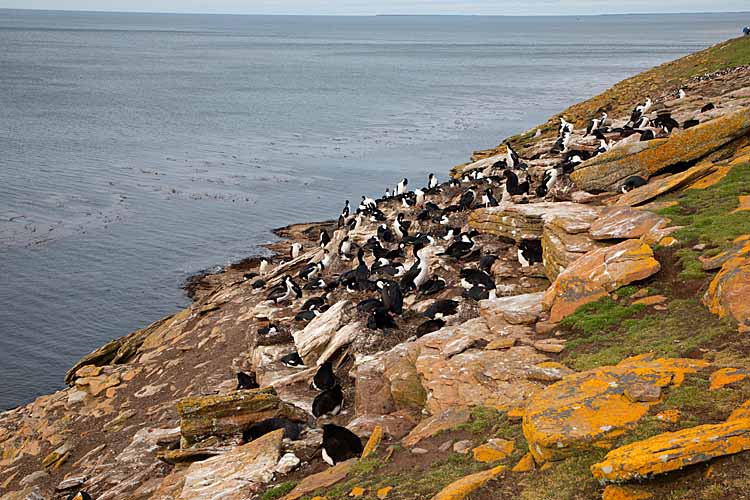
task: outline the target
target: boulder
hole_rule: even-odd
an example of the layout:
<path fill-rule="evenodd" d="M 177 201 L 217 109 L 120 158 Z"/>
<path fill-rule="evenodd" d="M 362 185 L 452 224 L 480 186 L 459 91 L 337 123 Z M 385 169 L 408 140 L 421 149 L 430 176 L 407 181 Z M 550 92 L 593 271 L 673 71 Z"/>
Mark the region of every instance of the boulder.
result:
<path fill-rule="evenodd" d="M 599 209 L 596 207 L 568 202 L 541 202 L 530 204 L 506 204 L 496 207 L 478 209 L 471 212 L 469 219 L 469 226 L 483 233 L 509 238 L 519 242 L 527 239 L 538 240 L 542 238 L 545 221 L 555 217 L 560 217 L 571 222 L 576 219 L 585 220 L 598 214 Z"/>
<path fill-rule="evenodd" d="M 729 367 L 720 369 L 712 373 L 710 377 L 710 383 L 709 390 L 716 390 L 731 384 L 750 378 L 750 369 L 746 368 L 733 368 Z"/>
<path fill-rule="evenodd" d="M 611 292 L 630 283 L 644 279 L 659 271 L 661 265 L 653 258 L 653 252 L 650 246 L 638 240 L 626 240 L 616 245 L 598 249 L 590 252 L 581 257 L 560 274 L 545 294 L 543 303 L 546 310 L 550 311 L 549 321 L 556 323 L 572 313 L 581 306 L 597 300 Z"/>
<path fill-rule="evenodd" d="M 625 481 L 673 471 L 691 465 L 707 461 L 717 457 L 737 453 L 750 449 L 750 419 L 738 419 L 723 423 L 702 425 L 673 432 L 665 433 L 615 449 L 609 452 L 602 461 L 591 466 L 592 475 L 601 481 Z"/>
<path fill-rule="evenodd" d="M 191 465 L 186 472 L 184 484 L 178 500 L 213 500 L 219 498 L 226 500 L 239 500 L 247 498 L 252 492 L 258 492 L 261 487 L 273 479 L 274 471 L 280 458 L 283 430 L 279 429 L 226 453 Z"/>
<path fill-rule="evenodd" d="M 629 388 L 641 384 L 662 387 L 678 383 L 686 374 L 693 373 L 709 364 L 705 361 L 688 359 L 649 359 L 643 356 L 625 359 L 617 366 L 607 366 L 569 375 L 532 396 L 526 407 L 523 422 L 523 431 L 529 445 L 530 450 L 537 462 L 563 459 L 574 450 L 580 450 L 605 443 L 636 424 L 648 411 L 653 401 L 633 401 L 625 395 Z"/>
<path fill-rule="evenodd" d="M 704 161 L 682 172 L 659 179 L 653 180 L 647 184 L 622 195 L 616 200 L 615 205 L 624 206 L 635 206 L 640 205 L 653 199 L 662 194 L 667 193 L 686 186 L 695 181 L 703 178 L 713 173 L 716 167 L 711 161 Z"/>
<path fill-rule="evenodd" d="M 626 207 L 610 207 L 604 210 L 601 216 L 592 223 L 588 233 L 596 240 L 627 239 L 634 239 L 653 234 L 649 241 L 656 241 L 667 235 L 661 234 L 668 223 L 668 220 L 652 212 Z"/>
<path fill-rule="evenodd" d="M 298 353 L 302 358 L 306 365 L 311 366 L 315 365 L 321 355 L 337 332 L 351 321 L 355 308 L 351 301 L 344 300 L 337 303 L 325 312 L 308 323 L 302 331 L 293 332 L 294 342 Z"/>
<path fill-rule="evenodd" d="M 591 223 L 599 217 L 601 209 L 593 206 L 590 212 L 581 211 L 573 214 L 551 215 L 545 218 L 545 222 L 542 237 L 543 262 L 545 273 L 548 279 L 553 280 L 565 269 L 583 255 L 588 252 L 606 245 L 595 240 L 588 234 Z"/>
<path fill-rule="evenodd" d="M 427 418 L 421 422 L 402 440 L 403 445 L 409 447 L 414 446 L 423 440 L 436 435 L 441 432 L 452 429 L 461 424 L 468 422 L 472 416 L 467 409 L 448 409 Z"/>
<path fill-rule="evenodd" d="M 654 496 L 649 493 L 635 488 L 616 485 L 608 485 L 605 489 L 602 495 L 602 500 L 646 500 Z"/>
<path fill-rule="evenodd" d="M 720 269 L 726 262 L 737 257 L 750 256 L 750 235 L 743 235 L 738 237 L 733 241 L 733 245 L 728 249 L 712 257 L 699 257 L 703 269 L 708 271 Z"/>
<path fill-rule="evenodd" d="M 743 253 L 728 259 L 724 262 L 719 272 L 711 282 L 703 298 L 703 302 L 713 314 L 717 315 L 721 318 L 729 317 L 737 322 L 739 331 L 743 333 L 750 332 L 750 289 L 750 254 Z"/>
<path fill-rule="evenodd" d="M 330 487 L 346 478 L 352 466 L 356 463 L 358 459 L 353 458 L 343 462 L 339 463 L 319 473 L 310 475 L 306 477 L 290 492 L 281 498 L 281 500 L 296 500 L 317 490 Z"/>
<path fill-rule="evenodd" d="M 542 312 L 542 301 L 544 296 L 544 292 L 521 295 L 484 300 L 479 301 L 480 313 L 485 320 L 490 325 L 497 322 L 504 322 L 512 324 L 534 324 L 539 318 Z"/>
<path fill-rule="evenodd" d="M 307 420 L 307 413 L 282 401 L 271 387 L 252 390 L 239 391 L 222 395 L 200 396 L 183 398 L 176 404 L 180 419 L 180 426 L 182 438 L 188 443 L 193 443 L 203 438 L 214 435 L 221 436 L 229 436 L 240 432 L 250 424 L 273 417 L 283 417 L 303 422 Z"/>
<path fill-rule="evenodd" d="M 697 160 L 709 154 L 750 131 L 750 109 L 745 108 L 735 112 L 715 119 L 686 130 L 675 130 L 669 138 L 635 143 L 613 149 L 608 152 L 593 158 L 578 166 L 571 176 L 578 188 L 587 191 L 617 191 L 625 179 L 633 175 L 637 175 L 648 178 L 660 171 L 672 166 Z"/>
<path fill-rule="evenodd" d="M 495 468 L 469 475 L 450 484 L 433 497 L 432 500 L 462 500 L 469 496 L 470 494 L 483 486 L 489 481 L 495 478 L 507 470 L 505 466 L 497 466 Z"/>
<path fill-rule="evenodd" d="M 506 459 L 513 451 L 515 447 L 515 442 L 512 440 L 508 440 L 497 438 L 492 438 L 486 443 L 477 447 L 472 450 L 474 459 L 479 462 L 486 463 L 498 462 Z"/>

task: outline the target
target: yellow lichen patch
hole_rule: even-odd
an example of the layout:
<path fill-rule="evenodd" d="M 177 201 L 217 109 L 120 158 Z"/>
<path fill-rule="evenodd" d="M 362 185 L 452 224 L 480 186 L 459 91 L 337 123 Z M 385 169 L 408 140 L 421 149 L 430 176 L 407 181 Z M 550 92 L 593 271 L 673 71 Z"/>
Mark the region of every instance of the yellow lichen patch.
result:
<path fill-rule="evenodd" d="M 713 174 L 702 178 L 691 184 L 685 190 L 696 189 L 705 189 L 719 183 L 722 179 L 723 180 L 733 167 L 728 165 L 724 166 L 718 166 Z"/>
<path fill-rule="evenodd" d="M 653 296 L 646 297 L 637 300 L 632 303 L 635 304 L 639 304 L 647 306 L 651 306 L 655 305 L 662 304 L 668 299 L 662 295 L 655 295 Z"/>
<path fill-rule="evenodd" d="M 533 456 L 531 453 L 526 453 L 519 461 L 510 471 L 517 473 L 529 472 L 535 469 L 535 464 Z"/>
<path fill-rule="evenodd" d="M 383 430 L 381 425 L 377 425 L 373 430 L 373 431 L 365 446 L 361 456 L 363 458 L 367 457 L 376 450 L 380 443 L 382 439 L 383 435 Z"/>
<path fill-rule="evenodd" d="M 730 213 L 735 213 L 743 211 L 750 211 L 750 195 L 742 195 L 737 197 L 739 202 L 738 208 L 737 208 Z"/>
<path fill-rule="evenodd" d="M 602 500 L 645 500 L 651 498 L 653 495 L 647 492 L 633 488 L 615 485 L 608 485 L 605 489 L 602 496 Z"/>
<path fill-rule="evenodd" d="M 360 497 L 364 495 L 365 491 L 365 489 L 361 487 L 353 487 L 349 494 L 350 497 Z"/>
<path fill-rule="evenodd" d="M 722 318 L 729 316 L 738 323 L 739 331 L 744 333 L 750 331 L 750 288 L 750 255 L 743 253 L 730 258 L 724 262 L 721 269 L 711 282 L 703 298 L 704 303 L 712 313 Z"/>
<path fill-rule="evenodd" d="M 387 498 L 391 491 L 392 491 L 393 487 L 389 486 L 385 487 L 384 487 L 377 490 L 376 495 L 379 500 L 383 500 Z"/>
<path fill-rule="evenodd" d="M 600 442 L 607 446 L 611 440 L 636 424 L 655 402 L 632 402 L 625 395 L 626 389 L 636 384 L 646 384 L 659 387 L 669 386 L 676 380 L 707 366 L 707 361 L 688 359 L 650 359 L 647 355 L 626 359 L 616 366 L 607 366 L 569 375 L 532 396 L 527 405 L 522 427 L 531 452 L 538 462 L 563 459 L 576 449 L 587 449 Z"/>
<path fill-rule="evenodd" d="M 750 419 L 740 419 L 719 424 L 709 424 L 685 429 L 675 432 L 661 434 L 645 440 L 632 443 L 609 452 L 602 462 L 592 465 L 591 470 L 594 477 L 602 481 L 624 481 L 677 470 L 689 465 L 707 461 L 717 457 L 736 453 L 750 449 Z"/>
<path fill-rule="evenodd" d="M 727 419 L 727 421 L 731 421 L 740 419 L 745 418 L 750 419 L 750 400 L 748 400 L 739 407 L 733 411 Z"/>
<path fill-rule="evenodd" d="M 447 486 L 433 497 L 432 500 L 462 500 L 475 491 L 480 488 L 489 481 L 495 478 L 506 470 L 506 466 L 498 466 L 491 469 L 470 475 L 453 482 Z"/>
<path fill-rule="evenodd" d="M 518 420 L 522 419 L 525 413 L 525 409 L 522 407 L 517 407 L 511 409 L 507 411 L 507 417 L 512 421 Z"/>
<path fill-rule="evenodd" d="M 712 373 L 710 377 L 710 390 L 715 390 L 725 386 L 745 379 L 750 378 L 750 370 L 743 368 L 722 368 Z"/>
<path fill-rule="evenodd" d="M 327 497 L 320 496 L 316 496 L 311 499 L 312 500 L 327 500 Z"/>
<path fill-rule="evenodd" d="M 658 413 L 656 416 L 657 420 L 668 423 L 674 423 L 678 422 L 681 416 L 680 410 L 676 409 L 669 409 Z"/>
<path fill-rule="evenodd" d="M 500 461 L 506 459 L 513 451 L 515 444 L 513 440 L 495 439 L 491 439 L 486 443 L 473 449 L 473 456 L 476 461 L 483 463 L 490 463 Z"/>
<path fill-rule="evenodd" d="M 678 240 L 673 237 L 669 236 L 666 236 L 659 241 L 659 245 L 663 247 L 669 247 L 673 246 L 678 243 Z"/>

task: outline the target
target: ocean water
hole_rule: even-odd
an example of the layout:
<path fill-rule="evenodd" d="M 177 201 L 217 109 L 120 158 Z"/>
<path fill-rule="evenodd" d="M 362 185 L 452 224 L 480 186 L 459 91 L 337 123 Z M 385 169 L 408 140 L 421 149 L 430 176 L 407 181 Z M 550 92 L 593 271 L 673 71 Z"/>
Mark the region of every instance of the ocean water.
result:
<path fill-rule="evenodd" d="M 188 304 L 180 285 L 190 274 L 258 253 L 258 244 L 272 240 L 270 229 L 291 223 L 336 217 L 345 199 L 358 200 L 363 193 L 376 195 L 405 175 L 417 187 L 431 171 L 444 178 L 450 166 L 465 161 L 473 150 L 494 146 L 505 136 L 528 128 L 568 105 L 599 92 L 625 77 L 738 34 L 737 15 L 616 16 L 569 18 L 436 17 L 282 17 L 58 12 L 0 10 L 0 408 L 9 408 L 61 387 L 64 372 L 79 358 L 109 340 L 128 333 Z"/>

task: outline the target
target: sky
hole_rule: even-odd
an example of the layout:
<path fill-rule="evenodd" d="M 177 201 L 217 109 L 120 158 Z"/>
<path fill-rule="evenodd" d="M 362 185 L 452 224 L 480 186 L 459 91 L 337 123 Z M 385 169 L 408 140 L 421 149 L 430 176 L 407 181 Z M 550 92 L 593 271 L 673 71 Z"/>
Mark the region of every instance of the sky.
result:
<path fill-rule="evenodd" d="M 382 0 L 153 0 L 0 0 L 0 8 L 29 8 L 33 9 L 168 12 L 250 14 L 362 15 L 387 14 L 457 14 L 480 15 L 575 15 L 631 13 L 717 12 L 737 12 L 750 10 L 750 0 L 635 0 L 614 2 L 605 0 Z"/>

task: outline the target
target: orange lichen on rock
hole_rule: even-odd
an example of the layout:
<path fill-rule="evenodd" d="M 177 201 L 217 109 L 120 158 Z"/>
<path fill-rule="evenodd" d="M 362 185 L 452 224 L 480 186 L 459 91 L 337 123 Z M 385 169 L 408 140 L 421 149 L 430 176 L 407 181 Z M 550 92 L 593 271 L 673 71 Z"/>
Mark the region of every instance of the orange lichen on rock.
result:
<path fill-rule="evenodd" d="M 488 463 L 497 462 L 505 459 L 513 452 L 515 445 L 514 440 L 496 439 L 490 439 L 488 442 L 473 449 L 473 454 L 474 460 L 483 463 Z"/>
<path fill-rule="evenodd" d="M 497 466 L 497 467 L 470 475 L 453 482 L 447 486 L 432 498 L 432 500 L 462 500 L 475 491 L 483 486 L 489 481 L 495 478 L 506 470 L 506 466 Z"/>
<path fill-rule="evenodd" d="M 725 386 L 745 379 L 750 378 L 750 369 L 744 368 L 722 368 L 712 373 L 710 377 L 710 390 L 715 390 Z"/>
<path fill-rule="evenodd" d="M 393 488 L 394 487 L 388 486 L 384 487 L 377 490 L 376 495 L 379 500 L 383 500 L 388 497 L 388 496 Z"/>
<path fill-rule="evenodd" d="M 684 171 L 664 178 L 653 180 L 647 184 L 631 191 L 620 196 L 615 203 L 616 205 L 631 206 L 635 206 L 640 205 L 653 199 L 660 195 L 683 187 L 695 181 L 703 178 L 713 173 L 717 167 L 711 161 L 703 161 Z"/>
<path fill-rule="evenodd" d="M 535 464 L 533 456 L 531 453 L 526 453 L 519 461 L 510 471 L 517 473 L 529 472 L 535 469 Z"/>
<path fill-rule="evenodd" d="M 651 359 L 646 355 L 623 360 L 619 365 L 602 367 L 570 375 L 532 396 L 527 406 L 522 428 L 530 450 L 537 462 L 563 459 L 576 449 L 587 449 L 595 445 L 608 446 L 611 440 L 633 426 L 644 417 L 654 402 L 646 401 L 631 401 L 625 394 L 629 387 L 641 384 L 665 387 L 708 365 L 707 361 L 681 358 Z"/>
<path fill-rule="evenodd" d="M 750 399 L 733 411 L 727 419 L 727 421 L 731 421 L 741 419 L 750 419 Z"/>
<path fill-rule="evenodd" d="M 658 413 L 656 416 L 657 420 L 668 423 L 674 423 L 678 422 L 681 416 L 681 412 L 677 409 L 669 409 Z"/>
<path fill-rule="evenodd" d="M 361 458 L 365 458 L 375 451 L 379 445 L 382 440 L 383 434 L 383 430 L 381 425 L 376 425 L 366 444 L 362 453 Z"/>
<path fill-rule="evenodd" d="M 663 304 L 668 299 L 662 295 L 655 295 L 653 296 L 646 297 L 637 300 L 632 303 L 634 304 L 638 304 L 647 306 L 651 306 L 661 304 Z"/>
<path fill-rule="evenodd" d="M 733 240 L 733 245 L 728 249 L 712 257 L 706 257 L 700 256 L 699 259 L 704 270 L 713 270 L 721 268 L 727 261 L 736 257 L 746 256 L 750 255 L 750 235 L 741 235 Z"/>
<path fill-rule="evenodd" d="M 602 496 L 602 500 L 645 500 L 653 497 L 653 495 L 645 491 L 629 487 L 614 485 L 608 485 L 605 489 Z"/>
<path fill-rule="evenodd" d="M 743 211 L 750 211 L 750 195 L 742 195 L 737 197 L 739 202 L 738 208 L 737 208 L 730 213 L 735 213 Z"/>
<path fill-rule="evenodd" d="M 592 465 L 591 470 L 594 477 L 602 481 L 624 481 L 677 470 L 686 466 L 707 461 L 717 457 L 736 453 L 750 449 L 750 419 L 739 419 L 723 423 L 702 425 L 673 432 L 661 434 L 645 440 L 632 443 L 609 452 L 602 462 Z"/>
<path fill-rule="evenodd" d="M 353 487 L 349 494 L 350 497 L 360 497 L 364 495 L 365 491 L 365 489 L 361 487 Z"/>
<path fill-rule="evenodd" d="M 730 258 L 723 264 L 721 269 L 711 282 L 703 298 L 704 303 L 712 313 L 722 318 L 729 316 L 738 323 L 739 331 L 744 333 L 750 331 L 750 288 L 750 254 L 743 253 Z"/>
<path fill-rule="evenodd" d="M 660 264 L 655 258 L 650 246 L 638 240 L 633 239 L 624 241 L 616 245 L 591 251 L 580 258 L 560 274 L 545 294 L 543 302 L 545 309 L 550 311 L 550 322 L 558 322 L 572 313 L 581 306 L 599 299 L 610 292 L 633 282 L 647 278 L 660 270 Z"/>

